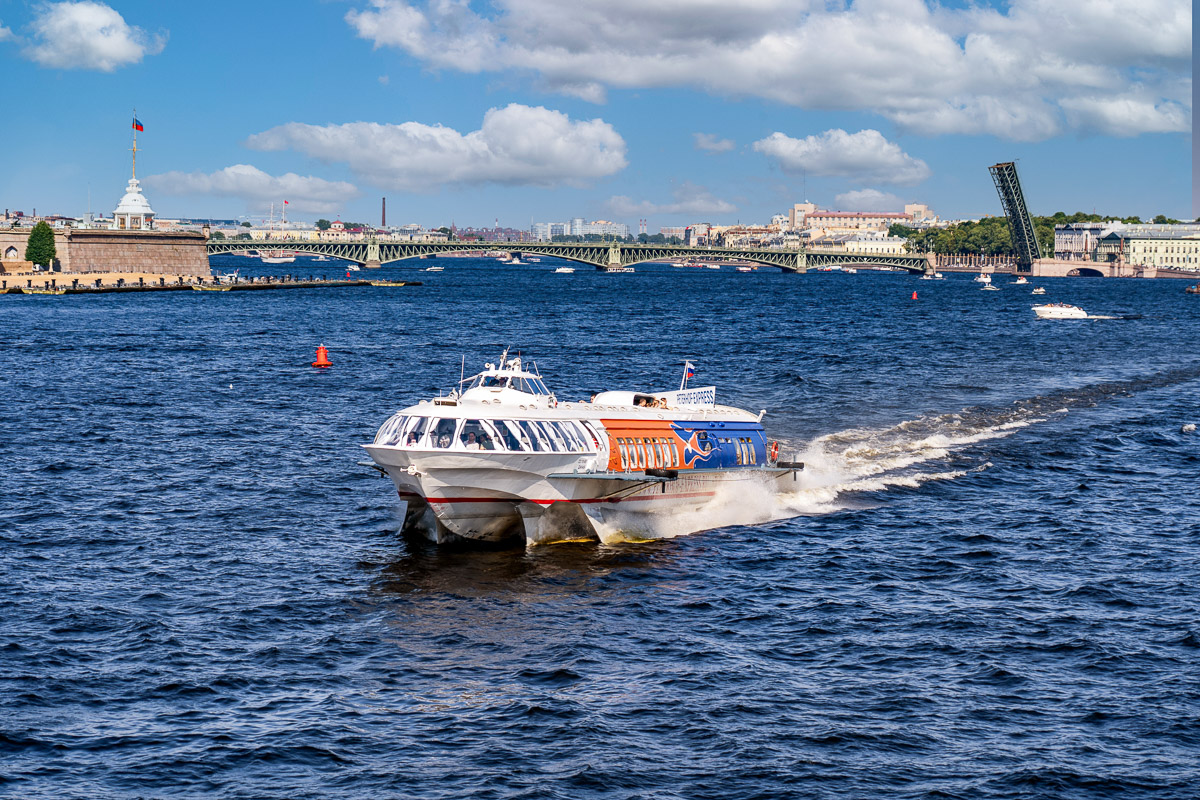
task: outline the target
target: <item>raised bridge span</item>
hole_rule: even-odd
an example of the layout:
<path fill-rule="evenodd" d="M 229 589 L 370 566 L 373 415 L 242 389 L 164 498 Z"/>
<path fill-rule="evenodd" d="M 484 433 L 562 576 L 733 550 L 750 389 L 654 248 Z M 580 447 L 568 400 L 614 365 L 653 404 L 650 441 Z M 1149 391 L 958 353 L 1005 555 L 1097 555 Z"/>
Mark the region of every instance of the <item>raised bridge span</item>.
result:
<path fill-rule="evenodd" d="M 340 242 L 282 239 L 265 240 L 210 240 L 206 244 L 208 255 L 249 251 L 270 251 L 284 249 L 347 260 L 369 267 L 421 256 L 488 249 L 551 256 L 592 265 L 601 269 L 679 258 L 742 260 L 775 267 L 787 272 L 801 273 L 813 268 L 841 265 L 869 265 L 893 267 L 915 273 L 933 272 L 932 258 L 922 255 L 903 256 L 847 253 L 809 249 L 731 248 L 615 243 L 512 243 L 434 242 L 379 240 Z"/>

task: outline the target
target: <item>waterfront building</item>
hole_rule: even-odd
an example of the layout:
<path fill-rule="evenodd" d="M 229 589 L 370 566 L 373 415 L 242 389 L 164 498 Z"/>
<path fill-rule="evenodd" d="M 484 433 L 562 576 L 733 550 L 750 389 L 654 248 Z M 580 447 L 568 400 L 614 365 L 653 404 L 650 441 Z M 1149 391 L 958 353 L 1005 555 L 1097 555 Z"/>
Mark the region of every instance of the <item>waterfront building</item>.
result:
<path fill-rule="evenodd" d="M 1114 230 L 1124 227 L 1121 222 L 1080 222 L 1055 225 L 1054 236 L 1054 257 L 1059 260 L 1078 261 L 1094 261 L 1096 248 L 1101 238 Z"/>
<path fill-rule="evenodd" d="M 685 236 L 686 232 L 686 226 L 670 226 L 668 227 L 660 227 L 659 232 L 663 236 L 668 238 L 675 237 L 682 240 Z"/>
<path fill-rule="evenodd" d="M 551 241 L 557 236 L 574 236 L 585 237 L 591 235 L 595 235 L 607 238 L 618 238 L 622 239 L 628 236 L 630 232 L 627 224 L 614 222 L 606 220 L 587 221 L 583 218 L 574 218 L 567 222 L 535 222 L 531 224 L 528 236 L 534 240 L 541 241 Z M 515 233 L 512 238 L 517 239 Z"/>
<path fill-rule="evenodd" d="M 878 255 L 886 256 L 897 255 L 907 255 L 905 248 L 907 239 L 903 237 L 883 236 L 867 236 L 857 235 L 845 240 L 844 247 L 847 253 Z"/>
<path fill-rule="evenodd" d="M 1200 272 L 1200 224 L 1180 224 L 1176 225 L 1125 225 L 1107 232 L 1098 239 L 1093 260 L 1099 262 L 1122 262 L 1133 266 L 1175 269 Z"/>
<path fill-rule="evenodd" d="M 907 224 L 912 221 L 911 215 L 900 212 L 863 212 L 819 211 L 805 215 L 806 227 L 820 229 L 827 235 L 873 231 L 886 232 L 891 225 L 896 223 Z"/>

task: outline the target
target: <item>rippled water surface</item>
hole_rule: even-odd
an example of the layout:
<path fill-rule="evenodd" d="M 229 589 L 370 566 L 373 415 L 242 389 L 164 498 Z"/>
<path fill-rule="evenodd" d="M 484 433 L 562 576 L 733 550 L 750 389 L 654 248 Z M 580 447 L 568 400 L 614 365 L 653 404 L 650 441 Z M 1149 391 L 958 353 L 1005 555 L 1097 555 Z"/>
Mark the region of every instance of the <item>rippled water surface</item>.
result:
<path fill-rule="evenodd" d="M 0 796 L 27 798 L 352 798 L 1197 797 L 1200 776 L 1200 434 L 1181 429 L 1200 420 L 1200 302 L 1175 281 L 1045 279 L 1049 296 L 1116 319 L 1039 323 L 1026 286 L 982 293 L 967 275 L 929 283 L 903 274 L 778 274 L 640 267 L 635 275 L 553 274 L 551 262 L 521 268 L 448 258 L 421 288 L 0 298 L 4 427 L 0 452 Z M 361 466 L 363 444 L 391 412 L 445 388 L 508 344 L 535 360 L 561 398 L 608 388 L 672 388 L 685 358 L 726 403 L 767 411 L 767 431 L 808 464 L 796 491 L 777 497 L 739 491 L 694 518 L 663 519 L 625 541 L 482 552 L 444 551 L 401 537 L 392 485 Z M 335 365 L 326 372 L 308 366 L 321 342 Z M 414 265 L 382 269 L 386 276 L 414 276 Z"/>

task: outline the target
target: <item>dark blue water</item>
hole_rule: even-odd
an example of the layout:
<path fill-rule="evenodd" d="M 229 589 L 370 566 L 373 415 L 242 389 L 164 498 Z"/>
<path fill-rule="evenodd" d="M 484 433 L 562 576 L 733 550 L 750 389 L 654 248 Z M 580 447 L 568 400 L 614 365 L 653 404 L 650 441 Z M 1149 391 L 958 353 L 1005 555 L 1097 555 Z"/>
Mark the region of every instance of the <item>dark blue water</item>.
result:
<path fill-rule="evenodd" d="M 420 288 L 0 298 L 3 490 L 0 494 L 0 796 L 26 798 L 523 798 L 1196 797 L 1200 790 L 1200 437 L 1180 428 L 1200 420 L 1200 302 L 1175 281 L 1048 279 L 1049 296 L 1119 320 L 1035 322 L 1027 286 L 982 293 L 967 275 L 929 283 L 902 274 L 810 275 L 646 268 L 625 276 L 448 259 Z M 716 383 L 720 400 L 767 413 L 768 431 L 810 464 L 797 491 L 782 497 L 736 495 L 700 519 L 664 525 L 654 536 L 706 528 L 677 538 L 483 552 L 442 551 L 400 535 L 392 485 L 355 462 L 390 412 L 455 383 L 463 354 L 469 371 L 510 344 L 534 359 L 562 398 L 611 387 L 672 387 L 684 358 L 698 364 L 696 383 Z M 324 372 L 307 366 L 323 342 L 335 366 Z M 387 276 L 415 275 L 415 265 L 382 270 Z"/>

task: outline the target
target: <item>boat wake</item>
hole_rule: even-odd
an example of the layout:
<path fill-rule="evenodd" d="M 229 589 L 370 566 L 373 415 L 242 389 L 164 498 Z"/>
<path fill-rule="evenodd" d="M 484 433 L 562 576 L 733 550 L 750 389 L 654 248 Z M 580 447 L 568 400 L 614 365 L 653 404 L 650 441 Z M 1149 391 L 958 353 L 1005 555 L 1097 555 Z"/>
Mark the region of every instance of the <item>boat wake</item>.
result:
<path fill-rule="evenodd" d="M 897 488 L 913 489 L 932 482 L 953 480 L 991 467 L 984 453 L 966 454 L 967 449 L 986 442 L 998 440 L 1072 410 L 1094 406 L 1102 401 L 1200 378 L 1200 364 L 1129 380 L 1097 383 L 1022 400 L 1004 408 L 972 407 L 951 413 L 926 415 L 885 428 L 851 428 L 809 440 L 781 440 L 781 451 L 786 458 L 804 462 L 806 468 L 797 474 L 795 488 L 777 492 L 760 482 L 750 480 L 723 487 L 708 505 L 695 511 L 658 518 L 643 514 L 614 519 L 598 533 L 605 544 L 669 538 L 701 530 L 737 525 L 756 525 L 787 518 L 828 514 L 852 508 L 866 508 L 878 502 L 864 496 Z"/>

